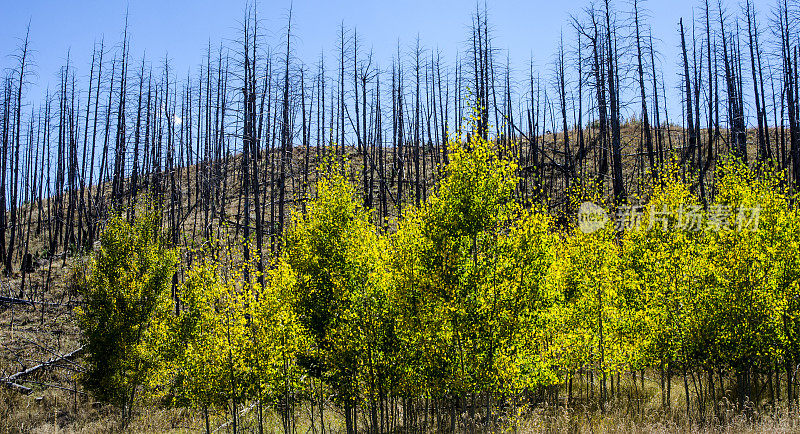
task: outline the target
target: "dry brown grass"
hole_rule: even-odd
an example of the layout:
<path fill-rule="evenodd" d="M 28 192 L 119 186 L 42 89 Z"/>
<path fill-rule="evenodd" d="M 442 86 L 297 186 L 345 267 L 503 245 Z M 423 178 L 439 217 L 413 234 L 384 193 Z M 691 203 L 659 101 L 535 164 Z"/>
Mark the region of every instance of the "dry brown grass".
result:
<path fill-rule="evenodd" d="M 578 404 L 571 408 L 541 404 L 530 408 L 514 419 L 504 418 L 503 424 L 490 427 L 476 425 L 473 432 L 558 433 L 784 433 L 800 432 L 800 415 L 784 407 L 747 414 L 738 411 L 732 406 L 721 405 L 719 416 L 688 417 L 680 404 L 683 397 L 675 394 L 671 411 L 650 407 L 657 397 L 649 401 L 641 411 L 634 410 L 628 401 L 611 402 L 605 412 Z M 164 408 L 156 404 L 142 405 L 135 408 L 132 418 L 124 427 L 118 409 L 93 402 L 88 396 L 55 389 L 45 389 L 34 386 L 35 392 L 28 396 L 6 389 L 0 389 L 0 433 L 44 433 L 65 432 L 88 433 L 122 432 L 139 433 L 174 432 L 203 432 L 205 428 L 204 420 L 200 411 Z M 257 411 L 250 405 L 247 410 L 240 409 L 240 432 L 258 432 Z M 344 432 L 343 416 L 332 406 L 326 409 L 326 431 L 332 434 Z M 307 405 L 299 407 L 296 413 L 297 433 L 313 432 L 308 418 L 310 411 Z M 230 432 L 230 425 L 226 425 L 229 414 L 217 412 L 210 415 L 210 427 L 217 432 Z M 282 432 L 280 421 L 274 411 L 265 410 L 264 419 L 265 432 Z M 465 413 L 459 432 L 471 432 L 471 426 Z M 435 433 L 434 428 L 414 432 Z"/>
<path fill-rule="evenodd" d="M 659 412 L 641 416 L 633 415 L 623 410 L 615 409 L 603 414 L 599 412 L 589 412 L 561 408 L 557 409 L 538 409 L 519 422 L 518 429 L 520 433 L 676 433 L 789 433 L 800 432 L 800 417 L 794 412 L 789 412 L 784 409 L 774 413 L 762 414 L 755 417 L 748 417 L 740 413 L 731 416 L 729 420 L 723 422 L 718 419 L 707 420 L 689 419 L 685 415 Z"/>
<path fill-rule="evenodd" d="M 133 433 L 181 432 L 196 432 L 202 429 L 204 423 L 198 416 L 183 410 L 165 409 L 155 406 L 137 408 L 132 418 L 124 427 L 118 411 L 108 406 L 95 403 L 83 396 L 53 389 L 36 392 L 28 397 L 6 389 L 0 389 L 0 433 L 103 433 L 121 431 Z"/>

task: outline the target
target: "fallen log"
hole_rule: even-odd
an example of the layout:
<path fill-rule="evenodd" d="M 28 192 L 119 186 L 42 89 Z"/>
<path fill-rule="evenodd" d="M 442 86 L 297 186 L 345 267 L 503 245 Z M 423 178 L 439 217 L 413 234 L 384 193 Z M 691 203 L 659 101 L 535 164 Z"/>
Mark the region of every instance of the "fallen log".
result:
<path fill-rule="evenodd" d="M 27 300 L 14 298 L 2 296 L 0 296 L 0 303 L 8 304 L 27 305 L 34 305 L 33 301 Z"/>
<path fill-rule="evenodd" d="M 3 384 L 8 387 L 12 389 L 16 390 L 23 394 L 27 395 L 32 393 L 32 389 L 22 385 L 15 383 L 11 382 L 3 381 Z"/>
<path fill-rule="evenodd" d="M 42 369 L 49 367 L 61 361 L 68 361 L 72 358 L 79 356 L 84 350 L 85 346 L 82 346 L 77 349 L 65 355 L 52 358 L 44 362 L 37 365 L 1 379 L 0 382 L 11 388 L 26 394 L 30 393 L 32 389 L 17 384 L 17 380 L 22 380 L 24 377 Z"/>
<path fill-rule="evenodd" d="M 74 303 L 61 303 L 45 302 L 28 300 L 22 299 L 3 296 L 0 296 L 0 304 L 19 305 L 27 305 L 31 306 L 38 305 L 43 305 L 51 307 L 64 307 L 69 308 L 77 305 Z"/>

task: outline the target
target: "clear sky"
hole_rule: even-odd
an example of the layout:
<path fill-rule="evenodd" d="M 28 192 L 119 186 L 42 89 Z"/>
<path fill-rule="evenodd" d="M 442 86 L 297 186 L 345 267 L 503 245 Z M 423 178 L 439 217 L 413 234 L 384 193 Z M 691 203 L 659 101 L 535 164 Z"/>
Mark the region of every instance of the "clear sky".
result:
<path fill-rule="evenodd" d="M 210 40 L 213 46 L 237 36 L 246 1 L 168 0 L 90 0 L 80 1 L 58 0 L 0 0 L 0 67 L 8 67 L 29 22 L 36 75 L 32 80 L 29 96 L 35 101 L 47 85 L 55 86 L 59 69 L 69 52 L 81 75 L 87 75 L 93 43 L 104 36 L 107 45 L 120 43 L 126 9 L 128 9 L 133 59 L 140 59 L 145 51 L 151 62 L 169 55 L 174 72 L 194 72 Z M 356 1 L 351 0 L 306 1 L 294 0 L 293 5 L 293 29 L 296 57 L 308 64 L 315 64 L 323 49 L 333 60 L 340 23 L 357 30 L 364 48 L 372 47 L 380 64 L 388 67 L 399 39 L 402 48 L 409 49 L 418 35 L 425 48 L 440 48 L 445 59 L 452 61 L 457 50 L 464 51 L 475 3 L 471 0 Z M 490 23 L 494 28 L 495 47 L 509 50 L 512 66 L 525 71 L 531 56 L 542 71 L 547 71 L 557 49 L 560 32 L 564 30 L 566 43 L 574 43 L 574 33 L 570 25 L 570 14 L 578 14 L 590 4 L 590 0 L 563 0 L 529 1 L 487 0 Z M 678 19 L 691 22 L 693 8 L 700 5 L 700 0 L 639 0 L 648 11 L 648 21 L 661 55 L 668 86 L 677 85 L 679 50 Z M 273 36 L 284 31 L 291 0 L 262 1 L 258 5 L 259 17 Z M 767 19 L 773 0 L 754 0 L 762 22 Z M 629 0 L 614 0 L 619 11 L 631 10 Z M 739 1 L 723 0 L 724 7 L 739 12 Z"/>

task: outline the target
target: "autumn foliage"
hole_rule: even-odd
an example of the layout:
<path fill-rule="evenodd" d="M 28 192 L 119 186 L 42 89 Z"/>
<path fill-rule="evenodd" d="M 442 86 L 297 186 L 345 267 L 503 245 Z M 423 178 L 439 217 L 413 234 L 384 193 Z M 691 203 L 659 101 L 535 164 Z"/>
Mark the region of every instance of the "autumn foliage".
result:
<path fill-rule="evenodd" d="M 151 234 L 148 217 L 132 226 L 115 219 L 106 228 L 85 289 L 81 323 L 92 351 L 93 374 L 85 379 L 99 397 L 128 404 L 137 386 L 169 406 L 232 411 L 247 402 L 257 402 L 280 413 L 284 431 L 292 431 L 298 406 L 310 405 L 312 423 L 324 424 L 328 402 L 343 411 L 347 433 L 365 426 L 376 432 L 389 432 L 401 425 L 452 431 L 464 426 L 513 426 L 517 411 L 547 399 L 572 405 L 581 378 L 590 404 L 605 408 L 626 376 L 660 375 L 662 403 L 669 407 L 670 377 L 683 376 L 687 411 L 713 412 L 725 392 L 743 407 L 777 400 L 783 386 L 790 401 L 794 400 L 794 367 L 800 360 L 800 226 L 797 207 L 779 175 L 767 166 L 752 169 L 732 159 L 717 167 L 714 202 L 703 203 L 675 170 L 667 170 L 640 201 L 644 213 L 639 223 L 619 232 L 612 220 L 595 232 L 585 233 L 573 223 L 561 224 L 543 207 L 523 208 L 516 197 L 518 167 L 493 143 L 474 135 L 466 144 L 452 143 L 438 187 L 417 207 L 407 206 L 394 231 L 375 224 L 341 164 L 327 162 L 305 211 L 297 210 L 285 233 L 280 253 L 261 275 L 256 258 L 247 261 L 211 242 L 177 288 L 177 315 L 164 297 L 176 256 Z M 722 209 L 759 208 L 759 225 L 741 229 L 733 212 L 718 227 L 709 224 L 711 211 Z M 654 225 L 654 212 L 676 217 L 689 208 L 698 213 L 700 226 L 684 227 L 664 216 Z M 593 197 L 592 185 L 574 188 L 573 206 Z"/>

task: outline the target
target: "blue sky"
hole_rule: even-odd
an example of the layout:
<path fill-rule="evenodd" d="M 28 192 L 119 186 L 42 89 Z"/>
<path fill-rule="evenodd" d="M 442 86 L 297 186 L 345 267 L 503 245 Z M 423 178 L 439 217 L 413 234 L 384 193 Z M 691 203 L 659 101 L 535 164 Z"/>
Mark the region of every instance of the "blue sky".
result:
<path fill-rule="evenodd" d="M 56 85 L 59 67 L 64 64 L 68 50 L 81 75 L 87 76 L 93 42 L 104 36 L 107 44 L 119 44 L 127 8 L 133 59 L 140 59 L 145 51 L 151 62 L 169 55 L 173 70 L 182 77 L 201 62 L 210 39 L 213 46 L 237 36 L 246 2 L 242 0 L 224 1 L 116 0 L 59 1 L 51 0 L 1 1 L 0 21 L 0 66 L 8 67 L 30 20 L 31 43 L 37 76 L 33 77 L 29 94 L 31 100 L 42 94 L 46 85 Z M 475 5 L 474 1 L 381 1 L 334 0 L 314 2 L 295 0 L 293 4 L 293 29 L 296 57 L 309 64 L 314 64 L 323 50 L 333 60 L 340 23 L 357 29 L 364 47 L 373 49 L 380 64 L 388 67 L 399 39 L 402 48 L 410 49 L 418 34 L 425 48 L 440 48 L 445 59 L 452 62 L 457 51 L 463 51 Z M 495 47 L 509 50 L 513 67 L 525 71 L 531 55 L 541 71 L 549 71 L 562 29 L 568 44 L 575 40 L 570 24 L 570 14 L 578 14 L 589 5 L 590 0 L 528 1 L 490 0 L 488 4 L 490 23 L 494 28 Z M 658 43 L 668 87 L 678 84 L 678 18 L 691 22 L 693 8 L 700 4 L 700 0 L 648 1 L 641 2 L 648 11 L 648 22 Z M 259 15 L 268 31 L 274 34 L 284 32 L 287 13 L 292 2 L 285 0 L 259 2 Z M 766 20 L 773 0 L 755 0 L 761 19 Z M 617 10 L 630 10 L 628 0 L 615 0 Z M 741 4 L 737 1 L 725 1 L 723 6 L 738 12 Z"/>

